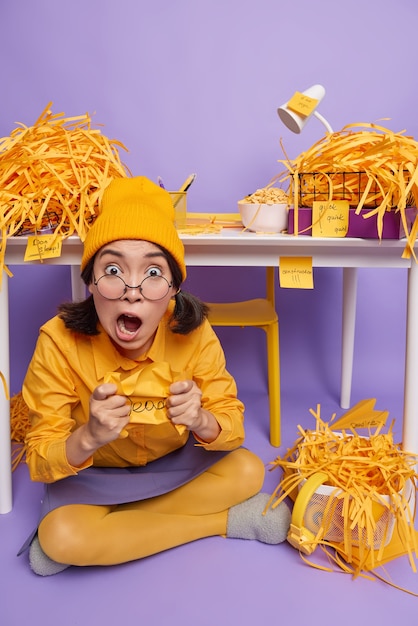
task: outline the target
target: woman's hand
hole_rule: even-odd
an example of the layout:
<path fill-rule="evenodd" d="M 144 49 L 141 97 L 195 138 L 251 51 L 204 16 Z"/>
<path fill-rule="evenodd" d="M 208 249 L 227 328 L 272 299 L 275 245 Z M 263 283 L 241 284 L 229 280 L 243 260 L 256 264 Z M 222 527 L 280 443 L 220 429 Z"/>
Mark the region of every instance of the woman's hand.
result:
<path fill-rule="evenodd" d="M 92 438 L 92 443 L 98 448 L 118 438 L 123 429 L 129 421 L 130 407 L 126 397 L 121 395 L 117 395 L 117 388 L 115 384 L 111 383 L 105 383 L 95 388 L 90 398 L 90 410 L 89 421 L 87 425 L 90 434 Z"/>
<path fill-rule="evenodd" d="M 215 440 L 220 432 L 220 427 L 213 414 L 201 407 L 201 399 L 202 393 L 194 381 L 189 380 L 174 382 L 169 389 L 170 395 L 167 399 L 167 415 L 173 424 L 181 424 L 187 427 L 191 431 L 200 439 L 208 443 Z"/>
<path fill-rule="evenodd" d="M 104 445 L 117 439 L 129 421 L 130 407 L 125 396 L 118 395 L 116 385 L 112 383 L 105 383 L 95 388 L 90 398 L 90 412 L 88 422 L 73 432 L 67 441 L 66 447 L 67 459 L 71 465 L 80 466 L 98 449 Z"/>

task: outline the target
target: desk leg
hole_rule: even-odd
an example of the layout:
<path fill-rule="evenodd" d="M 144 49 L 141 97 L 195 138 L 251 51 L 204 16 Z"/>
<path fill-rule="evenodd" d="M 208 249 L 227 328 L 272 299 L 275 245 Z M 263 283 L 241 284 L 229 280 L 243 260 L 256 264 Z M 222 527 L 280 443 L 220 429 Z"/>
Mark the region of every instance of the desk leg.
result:
<path fill-rule="evenodd" d="M 0 384 L 0 514 L 9 513 L 12 509 L 12 481 L 11 458 L 11 440 L 10 417 L 10 402 L 6 397 L 1 381 Z M 2 285 L 0 291 L 0 360 L 0 369 L 5 379 L 7 386 L 7 390 L 10 394 L 10 375 L 9 352 L 9 316 L 8 293 L 8 277 L 3 270 Z"/>
<path fill-rule="evenodd" d="M 77 266 L 71 265 L 71 276 L 72 298 L 73 301 L 80 301 L 85 299 L 86 295 L 86 287 L 84 282 L 80 276 L 80 265 L 75 265 Z"/>
<path fill-rule="evenodd" d="M 351 393 L 355 334 L 356 311 L 357 289 L 357 268 L 343 268 L 343 309 L 342 332 L 342 359 L 341 382 L 341 398 L 340 403 L 342 408 L 346 409 L 350 408 Z"/>
<path fill-rule="evenodd" d="M 403 436 L 403 440 L 402 445 L 403 449 L 413 453 L 418 454 L 418 266 L 413 258 L 412 263 L 408 271 L 408 288 L 407 305 L 406 338 L 405 378 L 404 395 Z"/>

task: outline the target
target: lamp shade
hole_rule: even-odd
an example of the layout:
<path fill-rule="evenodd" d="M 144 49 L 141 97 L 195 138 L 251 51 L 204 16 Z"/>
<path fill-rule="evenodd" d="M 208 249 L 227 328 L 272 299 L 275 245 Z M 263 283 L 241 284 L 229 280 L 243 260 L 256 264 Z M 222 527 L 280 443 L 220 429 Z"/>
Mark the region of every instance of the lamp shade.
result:
<path fill-rule="evenodd" d="M 332 130 L 324 118 L 318 114 L 315 110 L 325 95 L 325 89 L 321 84 L 317 84 L 310 87 L 303 92 L 301 96 L 306 96 L 317 101 L 316 105 L 310 110 L 309 114 L 305 115 L 300 114 L 288 107 L 290 100 L 278 108 L 278 114 L 281 120 L 287 128 L 293 132 L 299 134 L 303 129 L 305 125 L 312 115 L 318 118 L 326 127 L 329 132 L 332 132 Z"/>

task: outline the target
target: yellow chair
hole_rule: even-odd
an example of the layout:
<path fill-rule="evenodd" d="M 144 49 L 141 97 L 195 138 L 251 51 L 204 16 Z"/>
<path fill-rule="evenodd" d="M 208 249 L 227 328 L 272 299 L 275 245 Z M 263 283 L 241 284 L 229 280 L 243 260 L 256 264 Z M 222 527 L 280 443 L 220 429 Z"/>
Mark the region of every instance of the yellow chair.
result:
<path fill-rule="evenodd" d="M 281 442 L 280 409 L 280 373 L 278 317 L 275 307 L 275 267 L 267 267 L 266 272 L 266 298 L 261 298 L 239 302 L 223 303 L 206 303 L 209 307 L 209 320 L 212 326 L 224 327 L 228 326 L 253 327 L 261 328 L 266 332 L 267 344 L 268 374 L 269 407 L 270 411 L 270 441 L 273 446 L 279 447 Z"/>

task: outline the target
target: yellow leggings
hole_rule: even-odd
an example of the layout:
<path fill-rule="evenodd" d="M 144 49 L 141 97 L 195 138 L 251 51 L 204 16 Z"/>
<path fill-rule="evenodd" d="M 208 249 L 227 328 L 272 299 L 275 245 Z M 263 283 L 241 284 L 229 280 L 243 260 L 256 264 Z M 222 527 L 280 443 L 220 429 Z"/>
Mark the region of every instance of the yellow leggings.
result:
<path fill-rule="evenodd" d="M 54 561 L 74 565 L 111 565 L 138 559 L 205 537 L 226 534 L 228 509 L 258 493 L 263 485 L 265 469 L 261 460 L 248 450 L 241 448 L 230 453 L 197 478 L 169 493 L 142 501 L 119 505 L 108 506 L 79 504 L 62 506 L 48 513 L 39 525 L 39 541 L 44 552 Z"/>

